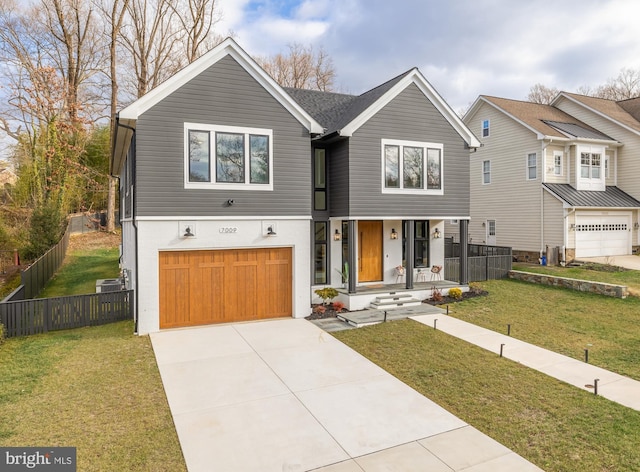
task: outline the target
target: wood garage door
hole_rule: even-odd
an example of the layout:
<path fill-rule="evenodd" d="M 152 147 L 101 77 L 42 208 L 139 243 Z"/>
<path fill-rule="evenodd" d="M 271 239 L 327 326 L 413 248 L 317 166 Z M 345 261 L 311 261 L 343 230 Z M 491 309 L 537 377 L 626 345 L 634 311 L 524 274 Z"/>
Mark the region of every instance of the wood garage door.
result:
<path fill-rule="evenodd" d="M 292 248 L 264 248 L 224 250 L 159 252 L 160 328 L 169 328 L 238 321 L 265 319 L 292 315 Z"/>

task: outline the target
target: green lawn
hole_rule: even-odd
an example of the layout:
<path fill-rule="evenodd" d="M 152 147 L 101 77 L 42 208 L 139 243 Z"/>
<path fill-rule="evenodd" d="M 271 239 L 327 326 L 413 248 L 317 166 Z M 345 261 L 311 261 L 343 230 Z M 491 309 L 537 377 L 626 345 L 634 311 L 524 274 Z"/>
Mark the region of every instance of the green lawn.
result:
<path fill-rule="evenodd" d="M 481 286 L 490 292 L 488 296 L 470 299 L 463 302 L 450 305 L 450 315 L 486 328 L 506 334 L 507 325 L 511 323 L 511 336 L 577 359 L 584 359 L 584 349 L 589 348 L 589 362 L 640 381 L 640 297 L 621 299 L 510 280 L 496 280 L 481 283 Z"/>
<path fill-rule="evenodd" d="M 411 320 L 404 320 L 333 334 L 339 339 L 352 347 L 406 383 L 467 422 L 547 471 L 625 471 L 640 470 L 640 413 L 558 381 L 538 372 Z M 511 300 L 519 298 L 517 290 Z"/>
<path fill-rule="evenodd" d="M 119 251 L 116 246 L 115 248 L 98 248 L 69 251 L 63 265 L 40 293 L 38 298 L 44 298 L 95 293 L 95 283 L 97 279 L 114 278 L 119 277 L 119 267 L 118 263 Z"/>
<path fill-rule="evenodd" d="M 78 471 L 182 471 L 186 469 L 149 338 L 133 336 L 133 322 L 127 321 L 103 326 L 55 332 L 35 336 L 7 339 L 0 347 L 0 412 L 0 446 L 71 446 L 77 448 Z"/>

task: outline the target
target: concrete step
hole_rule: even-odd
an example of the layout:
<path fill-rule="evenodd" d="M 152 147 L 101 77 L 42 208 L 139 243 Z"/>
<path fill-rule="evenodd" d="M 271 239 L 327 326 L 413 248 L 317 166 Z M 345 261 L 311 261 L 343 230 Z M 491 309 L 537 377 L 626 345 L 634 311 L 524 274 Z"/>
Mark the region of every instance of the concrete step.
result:
<path fill-rule="evenodd" d="M 421 300 L 417 299 L 410 292 L 403 292 L 401 293 L 391 293 L 387 295 L 380 295 L 376 297 L 374 301 L 370 303 L 370 308 L 381 310 L 413 306 L 417 306 L 421 304 Z"/>

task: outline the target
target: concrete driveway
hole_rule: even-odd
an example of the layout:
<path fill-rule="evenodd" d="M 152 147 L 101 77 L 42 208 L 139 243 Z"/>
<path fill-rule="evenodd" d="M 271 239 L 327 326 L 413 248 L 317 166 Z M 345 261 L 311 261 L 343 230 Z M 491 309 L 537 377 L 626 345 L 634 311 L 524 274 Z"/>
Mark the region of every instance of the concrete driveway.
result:
<path fill-rule="evenodd" d="M 640 256 L 634 255 L 624 255 L 620 256 L 596 257 L 583 258 L 579 258 L 580 261 L 592 262 L 603 264 L 608 264 L 634 270 L 640 270 Z"/>
<path fill-rule="evenodd" d="M 540 469 L 468 425 L 306 320 L 281 319 L 260 322 L 211 326 L 159 332 L 150 336 L 187 466 L 190 471 L 270 472 L 321 470 L 331 472 L 418 471 L 527 471 Z"/>

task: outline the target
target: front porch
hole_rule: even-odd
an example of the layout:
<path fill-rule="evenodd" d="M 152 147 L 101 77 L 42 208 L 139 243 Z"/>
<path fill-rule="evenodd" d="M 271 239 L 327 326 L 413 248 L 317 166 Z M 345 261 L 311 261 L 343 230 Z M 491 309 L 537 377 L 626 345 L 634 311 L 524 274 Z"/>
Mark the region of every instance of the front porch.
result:
<path fill-rule="evenodd" d="M 440 290 L 443 295 L 447 295 L 449 288 L 458 287 L 464 292 L 469 290 L 468 286 L 459 284 L 453 281 L 442 280 L 415 282 L 412 289 L 408 289 L 404 283 L 377 284 L 357 285 L 354 292 L 349 293 L 347 288 L 338 288 L 339 295 L 336 300 L 343 302 L 348 310 L 353 311 L 366 309 L 372 307 L 379 309 L 391 309 L 419 305 L 423 300 L 431 298 L 434 290 Z"/>

